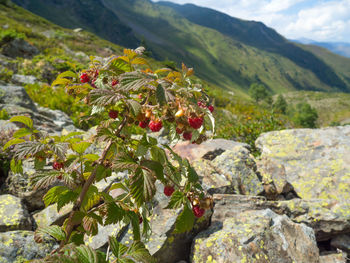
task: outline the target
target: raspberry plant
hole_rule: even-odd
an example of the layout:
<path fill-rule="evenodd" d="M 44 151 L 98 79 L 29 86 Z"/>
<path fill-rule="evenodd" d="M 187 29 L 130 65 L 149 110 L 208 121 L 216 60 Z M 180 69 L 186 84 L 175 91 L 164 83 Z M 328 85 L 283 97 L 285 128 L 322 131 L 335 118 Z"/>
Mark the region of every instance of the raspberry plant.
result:
<path fill-rule="evenodd" d="M 98 125 L 93 139 L 83 139 L 81 132 L 73 132 L 62 136 L 46 134 L 35 129 L 30 118 L 23 116 L 15 116 L 9 121 L 22 123 L 23 127 L 14 133 L 12 140 L 8 141 L 4 148 L 13 151 L 12 169 L 16 172 L 20 172 L 23 159 L 32 159 L 36 172 L 30 179 L 35 189 L 46 188 L 57 182 L 61 183 L 49 189 L 43 198 L 45 205 L 57 204 L 57 210 L 72 202 L 74 207 L 62 226 L 55 225 L 37 229 L 34 240 L 41 243 L 46 233 L 61 242 L 59 248 L 46 258 L 43 262 L 107 262 L 107 256 L 84 245 L 84 235 L 97 235 L 99 225 L 123 223 L 132 225 L 134 242 L 129 248 L 118 242 L 115 237 L 109 237 L 109 247 L 117 259 L 112 262 L 152 262 L 152 258 L 142 242 L 149 236 L 151 231 L 148 219 L 152 211 L 152 199 L 156 192 L 156 180 L 164 185 L 164 194 L 170 198 L 167 208 L 174 209 L 184 207 L 176 222 L 175 229 L 179 233 L 191 230 L 196 217 L 201 217 L 206 209 L 211 207 L 211 198 L 205 195 L 199 181 L 198 175 L 187 160 L 174 153 L 168 145 L 159 145 L 157 136 L 151 136 L 153 132 L 158 132 L 163 128 L 171 142 L 178 140 L 182 134 L 185 139 L 197 144 L 206 140 L 208 132 L 214 134 L 214 121 L 211 112 L 209 97 L 202 91 L 200 84 L 192 84 L 193 69 L 182 66 L 182 72 L 164 68 L 153 71 L 142 56 L 143 48 L 134 50 L 126 49 L 123 56 L 113 56 L 106 60 L 93 58 L 89 68 L 81 72 L 68 71 L 59 75 L 52 85 L 64 86 L 68 94 L 74 97 L 76 101 L 84 103 L 91 108 L 91 115 L 83 117 L 81 121 L 93 120 Z M 112 183 L 102 192 L 93 184 L 111 176 L 112 172 L 127 171 L 129 175 L 120 181 Z M 101 153 L 91 153 L 92 144 L 101 146 Z M 117 196 L 110 195 L 113 189 L 120 189 L 123 193 Z"/>

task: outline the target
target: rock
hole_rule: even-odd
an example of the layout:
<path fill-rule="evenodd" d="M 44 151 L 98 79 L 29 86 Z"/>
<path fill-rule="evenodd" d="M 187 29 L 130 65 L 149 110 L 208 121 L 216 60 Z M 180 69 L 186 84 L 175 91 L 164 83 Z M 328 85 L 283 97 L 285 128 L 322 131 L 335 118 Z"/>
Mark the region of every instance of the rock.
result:
<path fill-rule="evenodd" d="M 54 249 L 58 247 L 56 243 L 52 241 L 45 240 L 45 242 L 39 244 L 34 242 L 34 232 L 28 231 L 12 231 L 10 232 L 0 233 L 0 262 L 4 263 L 21 262 L 25 262 L 28 260 L 36 259 L 45 257 L 48 254 Z"/>
<path fill-rule="evenodd" d="M 347 254 L 345 253 L 333 253 L 325 255 L 320 255 L 320 259 L 319 263 L 347 263 Z"/>
<path fill-rule="evenodd" d="M 0 120 L 0 134 L 17 130 L 19 128 L 13 123 L 9 122 L 5 120 Z"/>
<path fill-rule="evenodd" d="M 51 109 L 36 106 L 28 95 L 23 87 L 19 86 L 0 86 L 0 109 L 5 109 L 10 116 L 25 115 L 31 117 L 33 120 L 36 128 L 41 131 L 45 131 L 49 133 L 56 133 L 60 132 L 64 129 L 71 131 L 79 131 L 74 125 L 72 121 L 67 114 L 58 110 L 49 110 Z"/>
<path fill-rule="evenodd" d="M 11 86 L 0 86 L 0 108 L 8 108 L 8 106 L 18 107 L 18 106 L 29 110 L 33 112 L 37 112 L 37 109 L 34 103 L 29 96 L 23 87 L 10 85 Z"/>
<path fill-rule="evenodd" d="M 273 183 L 275 187 L 277 195 L 278 194 L 286 194 L 294 190 L 291 184 L 287 181 L 285 169 L 283 165 L 275 163 L 273 160 L 264 158 L 265 159 L 260 159 L 257 163 L 257 169 L 263 179 L 262 179 L 265 184 Z"/>
<path fill-rule="evenodd" d="M 69 215 L 69 214 L 73 207 L 73 204 L 70 203 L 62 208 L 58 213 L 57 210 L 57 204 L 51 205 L 42 210 L 38 212 L 33 214 L 33 218 L 35 222 L 37 227 L 44 227 L 52 225 L 62 225 L 64 221 Z"/>
<path fill-rule="evenodd" d="M 264 191 L 262 184 L 255 172 L 256 168 L 255 162 L 248 149 L 244 147 L 240 146 L 236 146 L 230 150 L 223 153 L 212 161 L 213 166 L 231 182 L 231 184 L 237 193 L 251 195 L 258 195 Z"/>
<path fill-rule="evenodd" d="M 29 84 L 33 84 L 37 82 L 37 80 L 35 76 L 25 75 L 14 74 L 12 77 L 12 82 L 16 84 L 24 85 Z"/>
<path fill-rule="evenodd" d="M 313 230 L 305 225 L 292 222 L 286 215 L 281 216 L 268 209 L 264 210 L 248 210 L 235 215 L 235 217 L 226 217 L 219 221 L 213 220 L 209 229 L 199 234 L 196 238 L 193 244 L 191 262 L 233 262 L 282 263 L 286 262 L 311 263 L 319 263 L 319 254 Z M 213 211 L 215 216 L 216 210 Z"/>
<path fill-rule="evenodd" d="M 17 38 L 2 46 L 2 54 L 6 56 L 8 56 L 14 58 L 18 57 L 31 58 L 39 53 L 39 50 L 35 47 L 27 42 L 23 39 L 19 38 Z"/>
<path fill-rule="evenodd" d="M 344 235 L 339 235 L 332 238 L 331 242 L 331 246 L 335 248 L 337 248 L 344 251 L 348 253 L 350 253 L 350 235 L 348 234 L 342 234 Z"/>
<path fill-rule="evenodd" d="M 278 166 L 283 165 L 285 168 L 285 179 L 292 185 L 298 196 L 305 200 L 318 199 L 331 199 L 340 204 L 346 204 L 350 198 L 350 126 L 317 129 L 301 129 L 278 131 L 266 133 L 259 137 L 256 142 L 257 147 L 262 151 L 262 157 L 271 160 Z"/>
<path fill-rule="evenodd" d="M 109 236 L 118 236 L 122 234 L 121 232 L 124 232 L 127 228 L 126 226 L 118 224 L 115 224 L 111 225 L 103 226 L 99 225 L 98 235 L 94 236 L 90 236 L 86 235 L 84 237 L 84 243 L 94 249 L 99 249 L 105 247 L 108 242 L 109 238 Z"/>
<path fill-rule="evenodd" d="M 6 194 L 8 195 L 0 195 L 0 232 L 15 230 L 32 230 L 32 224 L 27 211 L 23 205 L 20 199 L 14 196 Z"/>
<path fill-rule="evenodd" d="M 236 147 L 239 146 L 249 149 L 249 145 L 229 140 L 221 139 L 215 139 L 206 141 L 199 145 L 186 142 L 180 142 L 174 146 L 173 150 L 181 156 L 181 157 L 186 158 L 190 161 L 197 160 L 203 158 L 209 160 L 213 160 L 217 156 L 218 156 L 227 150 L 231 150 Z"/>
<path fill-rule="evenodd" d="M 9 57 L 5 56 L 1 54 L 0 55 L 0 69 L 2 65 L 2 67 L 12 71 L 15 73 L 18 71 L 18 62 L 15 60 Z"/>

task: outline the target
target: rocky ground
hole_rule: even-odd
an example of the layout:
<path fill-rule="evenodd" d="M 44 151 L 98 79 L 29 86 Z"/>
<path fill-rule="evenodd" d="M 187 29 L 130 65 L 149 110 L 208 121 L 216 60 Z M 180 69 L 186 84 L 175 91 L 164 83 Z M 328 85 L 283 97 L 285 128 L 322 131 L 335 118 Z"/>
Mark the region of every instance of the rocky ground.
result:
<path fill-rule="evenodd" d="M 153 233 L 146 245 L 160 263 L 193 262 L 229 262 L 314 263 L 342 263 L 349 262 L 347 254 L 350 253 L 350 126 L 319 129 L 300 129 L 265 133 L 255 142 L 262 154 L 257 159 L 252 156 L 248 145 L 232 141 L 219 139 L 208 141 L 198 146 L 183 142 L 175 146 L 174 150 L 191 161 L 199 174 L 206 190 L 213 195 L 215 205 L 213 211 L 207 211 L 206 215 L 198 221 L 192 231 L 180 235 L 174 233 L 174 223 L 180 211 L 163 209 L 169 200 L 163 195 L 161 185 L 155 199 L 156 207 L 152 220 Z M 71 206 L 67 206 L 58 213 L 55 206 L 44 207 L 42 200 L 43 191 L 33 191 L 28 181 L 28 176 L 34 172 L 30 167 L 30 163 L 25 163 L 24 175 L 10 173 L 6 178 L 2 178 L 0 201 L 0 262 L 22 262 L 27 259 L 41 258 L 58 245 L 51 240 L 38 245 L 33 239 L 34 230 L 39 226 L 43 226 L 62 223 L 67 216 Z M 0 110 L 5 109 L 12 116 L 25 114 L 33 118 L 39 129 L 52 133 L 58 133 L 64 130 L 76 130 L 72 122 L 66 114 L 39 107 L 32 102 L 22 86 L 2 85 L 0 89 Z M 128 225 L 115 225 L 106 227 L 100 227 L 99 234 L 92 238 L 86 235 L 85 242 L 96 249 L 106 249 L 108 234 L 116 235 L 120 241 L 126 244 L 133 242 Z M 0 136 L 19 127 L 4 121 L 0 121 Z M 113 176 L 110 180 L 119 181 L 126 174 L 120 173 Z M 108 186 L 108 182 L 97 185 L 101 190 Z"/>

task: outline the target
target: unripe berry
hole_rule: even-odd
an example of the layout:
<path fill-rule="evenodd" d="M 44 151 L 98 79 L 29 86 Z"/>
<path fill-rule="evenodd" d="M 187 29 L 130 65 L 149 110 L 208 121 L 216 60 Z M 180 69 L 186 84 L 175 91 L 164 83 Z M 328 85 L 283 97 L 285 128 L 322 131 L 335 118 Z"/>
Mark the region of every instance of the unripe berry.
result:
<path fill-rule="evenodd" d="M 119 114 L 118 111 L 114 110 L 110 110 L 108 114 L 110 118 L 115 119 L 117 118 Z"/>
<path fill-rule="evenodd" d="M 83 83 L 86 83 L 90 81 L 90 79 L 87 73 L 83 73 L 80 77 L 80 81 Z"/>
<path fill-rule="evenodd" d="M 60 175 L 58 176 L 57 177 L 58 180 L 62 180 L 62 175 Z"/>
<path fill-rule="evenodd" d="M 176 128 L 176 133 L 178 134 L 180 134 L 184 131 L 182 129 L 178 128 Z"/>
<path fill-rule="evenodd" d="M 162 126 L 162 122 L 160 121 L 152 121 L 148 124 L 150 125 L 148 125 L 152 132 L 157 132 L 161 130 Z"/>
<path fill-rule="evenodd" d="M 183 134 L 183 138 L 186 140 L 191 140 L 192 138 L 192 133 L 190 132 L 184 132 Z"/>
<path fill-rule="evenodd" d="M 180 109 L 176 112 L 175 117 L 177 117 L 178 118 L 183 116 L 184 114 L 184 110 L 182 109 Z"/>
<path fill-rule="evenodd" d="M 164 189 L 164 194 L 167 196 L 171 196 L 175 190 L 173 186 L 165 186 Z"/>
<path fill-rule="evenodd" d="M 193 212 L 196 217 L 199 218 L 203 216 L 205 212 L 205 209 L 202 208 L 198 205 L 194 206 L 193 205 L 192 210 Z"/>

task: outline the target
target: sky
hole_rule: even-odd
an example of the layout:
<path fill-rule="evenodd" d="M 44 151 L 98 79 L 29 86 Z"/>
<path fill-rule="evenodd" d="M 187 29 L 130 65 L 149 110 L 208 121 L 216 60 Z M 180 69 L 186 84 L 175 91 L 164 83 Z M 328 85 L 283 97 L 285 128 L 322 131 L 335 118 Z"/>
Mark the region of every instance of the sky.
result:
<path fill-rule="evenodd" d="M 261 21 L 268 26 L 273 28 L 286 37 L 290 39 L 296 39 L 305 38 L 323 42 L 346 42 L 350 43 L 350 0 L 167 0 L 179 4 L 192 3 L 200 6 L 212 8 L 238 18 L 249 20 Z"/>

